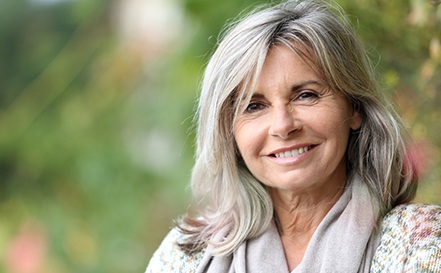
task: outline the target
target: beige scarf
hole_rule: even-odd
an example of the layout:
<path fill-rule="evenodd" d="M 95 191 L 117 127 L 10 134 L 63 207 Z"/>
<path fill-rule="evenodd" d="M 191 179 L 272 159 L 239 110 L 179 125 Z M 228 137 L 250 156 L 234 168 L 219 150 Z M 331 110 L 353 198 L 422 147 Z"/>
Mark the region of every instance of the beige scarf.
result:
<path fill-rule="evenodd" d="M 379 215 L 378 206 L 373 200 L 366 185 L 356 178 L 321 222 L 310 241 L 301 263 L 292 273 L 314 273 L 318 272 L 325 273 L 364 273 L 369 272 L 370 264 L 379 241 L 379 237 L 374 230 Z M 241 244 L 231 255 L 223 256 L 211 256 L 208 248 L 196 272 L 203 273 L 289 273 L 280 237 L 276 227 L 273 222 L 266 231 L 258 237 L 249 240 Z"/>

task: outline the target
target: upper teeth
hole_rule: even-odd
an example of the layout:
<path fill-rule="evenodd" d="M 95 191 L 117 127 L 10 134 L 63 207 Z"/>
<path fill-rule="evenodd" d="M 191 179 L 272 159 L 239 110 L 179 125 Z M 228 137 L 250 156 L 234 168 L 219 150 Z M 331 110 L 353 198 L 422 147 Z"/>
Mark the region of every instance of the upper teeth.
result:
<path fill-rule="evenodd" d="M 280 158 L 293 157 L 308 151 L 309 149 L 308 145 L 307 147 L 303 147 L 296 149 L 279 153 L 277 153 L 276 152 L 275 157 Z"/>

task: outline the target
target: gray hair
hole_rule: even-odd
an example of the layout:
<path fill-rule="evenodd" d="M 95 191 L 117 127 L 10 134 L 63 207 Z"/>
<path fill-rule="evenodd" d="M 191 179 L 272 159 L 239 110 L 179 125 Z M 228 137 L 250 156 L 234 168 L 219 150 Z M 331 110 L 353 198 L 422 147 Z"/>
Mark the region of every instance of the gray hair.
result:
<path fill-rule="evenodd" d="M 234 122 L 243 102 L 249 100 L 249 94 L 255 84 L 269 49 L 276 44 L 287 45 L 311 62 L 323 80 L 331 89 L 341 93 L 363 118 L 361 128 L 351 134 L 346 156 L 348 184 L 356 173 L 369 186 L 371 193 L 378 201 L 382 214 L 399 204 L 410 201 L 416 193 L 416 182 L 411 170 L 403 171 L 405 147 L 402 123 L 380 88 L 367 55 L 358 41 L 348 20 L 338 5 L 314 0 L 297 1 L 289 0 L 273 6 L 261 6 L 228 27 L 206 67 L 197 111 L 197 147 L 191 183 L 193 193 L 198 202 L 196 215 L 186 215 L 179 227 L 190 236 L 180 245 L 185 251 L 197 251 L 210 244 L 214 255 L 231 253 L 244 241 L 260 234 L 267 228 L 273 217 L 272 202 L 265 188 L 249 171 L 238 155 L 233 133 Z M 227 237 L 220 242 L 213 242 L 212 236 L 228 227 Z"/>

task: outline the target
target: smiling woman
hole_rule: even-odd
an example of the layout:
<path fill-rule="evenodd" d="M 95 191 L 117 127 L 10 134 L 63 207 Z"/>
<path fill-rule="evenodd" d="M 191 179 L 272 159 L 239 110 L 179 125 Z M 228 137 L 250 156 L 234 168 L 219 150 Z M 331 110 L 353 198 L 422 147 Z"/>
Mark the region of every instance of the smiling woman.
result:
<path fill-rule="evenodd" d="M 307 0 L 301 1 L 288 0 L 276 5 L 257 9 L 229 28 L 210 60 L 205 72 L 198 108 L 196 161 L 191 178 L 196 210 L 188 213 L 164 240 L 150 262 L 146 272 L 361 272 L 394 272 L 398 267 L 407 272 L 435 271 L 441 269 L 441 207 L 409 204 L 415 194 L 417 178 L 406 157 L 405 133 L 400 120 L 379 87 L 368 59 L 341 10 L 322 1 Z"/>
<path fill-rule="evenodd" d="M 234 135 L 241 157 L 251 173 L 267 188 L 273 202 L 284 249 L 293 249 L 292 254 L 286 258 L 290 269 L 295 268 L 300 262 L 308 244 L 308 239 L 297 240 L 300 236 L 308 234 L 320 223 L 322 217 L 298 217 L 304 212 L 309 214 L 315 211 L 315 216 L 325 215 L 341 196 L 346 182 L 346 163 L 345 154 L 350 131 L 359 129 L 361 121 L 359 113 L 355 112 L 343 96 L 320 82 L 319 77 L 309 65 L 288 46 L 275 44 L 269 52 L 264 63 L 255 88 L 259 92 L 253 92 L 249 106 L 237 118 L 234 130 Z M 290 240 L 295 236 L 296 240 Z"/>
<path fill-rule="evenodd" d="M 234 136 L 241 156 L 249 170 L 256 178 L 269 188 L 271 193 L 280 190 L 284 193 L 288 192 L 296 196 L 304 192 L 308 192 L 312 195 L 310 201 L 318 202 L 341 191 L 345 183 L 345 153 L 350 131 L 359 129 L 361 121 L 359 113 L 355 112 L 343 96 L 320 82 L 319 77 L 309 65 L 289 47 L 282 45 L 275 45 L 269 52 L 254 90 L 260 90 L 252 93 L 250 103 L 243 113 L 239 113 L 235 123 Z M 326 190 L 318 190 L 326 186 Z M 326 191 L 326 195 L 321 194 Z"/>

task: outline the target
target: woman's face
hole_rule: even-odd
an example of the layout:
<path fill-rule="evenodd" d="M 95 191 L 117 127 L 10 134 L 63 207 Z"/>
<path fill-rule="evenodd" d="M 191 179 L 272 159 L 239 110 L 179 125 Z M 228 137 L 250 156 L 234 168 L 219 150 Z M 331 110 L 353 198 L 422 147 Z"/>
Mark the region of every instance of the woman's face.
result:
<path fill-rule="evenodd" d="M 338 93 L 328 88 L 319 78 L 315 71 L 299 56 L 286 46 L 280 45 L 272 48 L 269 52 L 258 80 L 256 88 L 253 92 L 251 101 L 246 107 L 245 111 L 238 115 L 234 128 L 234 136 L 241 155 L 247 167 L 256 178 L 269 187 L 276 190 L 300 193 L 305 192 L 320 192 L 341 187 L 345 182 L 345 155 L 350 129 L 359 129 L 361 121 L 358 113 L 354 112 L 345 99 Z"/>

